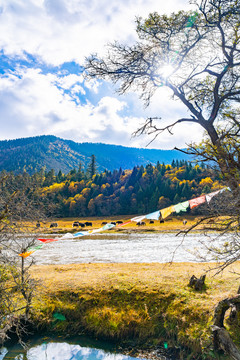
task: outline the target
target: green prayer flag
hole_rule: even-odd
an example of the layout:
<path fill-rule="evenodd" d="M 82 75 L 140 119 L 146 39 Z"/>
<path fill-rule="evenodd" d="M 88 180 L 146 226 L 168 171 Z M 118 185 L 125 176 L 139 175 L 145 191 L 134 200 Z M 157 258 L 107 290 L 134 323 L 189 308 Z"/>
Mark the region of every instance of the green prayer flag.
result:
<path fill-rule="evenodd" d="M 190 202 L 187 201 L 174 205 L 175 212 L 178 213 L 182 211 L 187 211 L 188 206 L 189 208 L 189 203 Z"/>
<path fill-rule="evenodd" d="M 110 229 L 116 225 L 109 223 L 107 224 L 102 227 L 102 230 L 106 230 Z"/>
<path fill-rule="evenodd" d="M 39 246 L 31 247 L 29 248 L 28 251 L 41 249 L 43 246 L 44 245 L 37 245 Z"/>

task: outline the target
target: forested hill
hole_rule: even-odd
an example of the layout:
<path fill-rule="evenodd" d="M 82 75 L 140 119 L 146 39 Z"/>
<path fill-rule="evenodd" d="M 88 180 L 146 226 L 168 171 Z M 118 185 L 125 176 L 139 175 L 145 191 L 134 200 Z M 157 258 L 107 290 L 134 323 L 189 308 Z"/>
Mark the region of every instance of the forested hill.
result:
<path fill-rule="evenodd" d="M 97 143 L 77 143 L 73 141 L 63 139 L 50 135 L 46 136 L 42 136 L 0 141 L 0 171 L 4 170 L 19 173 L 24 170 L 30 174 L 33 174 L 43 168 L 47 171 L 54 169 L 57 173 L 60 169 L 64 174 L 74 168 L 78 168 L 80 161 L 84 170 L 91 160 L 91 155 L 95 155 L 97 164 L 98 171 L 120 169 L 132 169 L 135 165 L 144 166 L 149 163 L 156 165 L 158 161 L 161 163 L 170 164 L 173 159 L 178 160 L 189 160 L 189 157 L 180 152 L 173 150 L 142 149 Z"/>
<path fill-rule="evenodd" d="M 41 210 L 46 216 L 61 217 L 76 217 L 122 215 L 131 214 L 146 214 L 210 192 L 214 192 L 223 186 L 219 174 L 212 169 L 206 168 L 204 164 L 193 166 L 190 162 L 176 160 L 170 165 L 158 164 L 154 166 L 150 164 L 126 170 L 121 169 L 96 173 L 92 167 L 92 174 L 88 168 L 86 172 L 80 168 L 71 170 L 68 174 L 63 174 L 60 170 L 56 175 L 52 169 L 48 172 L 41 171 L 32 175 L 26 173 L 18 174 L 9 173 L 6 177 L 6 170 L 0 175 L 1 181 L 1 198 L 11 197 L 16 188 L 21 196 L 25 193 L 29 203 Z M 201 206 L 205 215 L 208 207 Z"/>

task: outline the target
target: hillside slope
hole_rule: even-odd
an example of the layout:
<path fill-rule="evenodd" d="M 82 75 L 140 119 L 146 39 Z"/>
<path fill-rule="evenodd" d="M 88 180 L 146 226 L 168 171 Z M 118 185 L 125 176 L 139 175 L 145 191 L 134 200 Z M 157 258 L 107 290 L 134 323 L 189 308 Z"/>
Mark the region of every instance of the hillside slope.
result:
<path fill-rule="evenodd" d="M 16 173 L 25 171 L 31 174 L 43 168 L 47 171 L 54 169 L 57 173 L 60 169 L 65 173 L 74 168 L 78 168 L 80 161 L 85 170 L 93 153 L 96 157 L 98 171 L 120 169 L 130 169 L 137 165 L 145 165 L 149 163 L 156 164 L 157 162 L 169 164 L 173 159 L 177 160 L 189 160 L 188 156 L 175 150 L 167 150 L 143 149 L 97 143 L 77 143 L 73 141 L 62 139 L 51 135 L 43 136 L 0 141 L 0 170 L 12 171 Z"/>

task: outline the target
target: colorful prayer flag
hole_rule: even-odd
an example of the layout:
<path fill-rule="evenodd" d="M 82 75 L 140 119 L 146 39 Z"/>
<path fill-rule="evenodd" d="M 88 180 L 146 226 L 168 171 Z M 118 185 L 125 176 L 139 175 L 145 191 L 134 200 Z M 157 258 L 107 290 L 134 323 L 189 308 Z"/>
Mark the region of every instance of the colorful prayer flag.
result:
<path fill-rule="evenodd" d="M 17 254 L 23 258 L 25 258 L 32 254 L 34 251 L 27 251 L 25 252 L 24 252 L 20 254 Z"/>
<path fill-rule="evenodd" d="M 92 234 L 97 233 L 103 231 L 103 227 L 100 228 L 92 230 L 89 231 L 89 234 Z"/>
<path fill-rule="evenodd" d="M 34 250 L 35 251 L 41 249 L 43 246 L 43 244 L 39 245 L 38 245 L 34 247 L 31 247 L 27 250 L 29 251 Z"/>
<path fill-rule="evenodd" d="M 206 201 L 209 203 L 212 199 L 213 197 L 217 195 L 217 194 L 221 192 L 221 190 L 219 190 L 205 195 L 206 197 Z"/>
<path fill-rule="evenodd" d="M 175 211 L 176 213 L 180 213 L 182 211 L 187 211 L 187 210 L 189 206 L 189 201 L 184 201 L 186 202 L 179 203 L 175 205 L 174 206 Z"/>
<path fill-rule="evenodd" d="M 132 220 L 128 221 L 124 223 L 116 225 L 116 227 L 121 227 L 126 225 L 132 222 L 130 221 Z"/>
<path fill-rule="evenodd" d="M 66 239 L 70 239 L 74 238 L 73 234 L 69 233 L 66 233 L 66 234 L 62 236 L 59 238 L 57 239 L 59 240 L 62 239 L 60 240 Z"/>
<path fill-rule="evenodd" d="M 163 219 L 167 217 L 175 211 L 175 210 L 174 206 L 172 206 L 165 208 L 160 210 L 160 211 L 162 218 Z"/>
<path fill-rule="evenodd" d="M 219 190 L 220 194 L 221 193 L 227 190 L 231 191 L 230 187 L 226 187 L 224 188 Z"/>
<path fill-rule="evenodd" d="M 42 239 L 38 238 L 38 240 L 44 243 L 48 243 L 56 241 L 58 241 L 58 239 Z"/>
<path fill-rule="evenodd" d="M 154 220 L 158 220 L 160 216 L 160 211 L 159 210 L 152 213 L 146 215 L 145 218 L 148 219 Z"/>
<path fill-rule="evenodd" d="M 143 220 L 144 218 L 145 220 L 145 215 L 141 215 L 143 216 L 138 216 L 131 219 L 131 221 L 139 222 Z"/>
<path fill-rule="evenodd" d="M 117 225 L 111 224 L 113 223 L 109 223 L 105 225 L 102 227 L 102 230 L 108 230 L 116 226 Z"/>
<path fill-rule="evenodd" d="M 89 231 L 81 231 L 83 232 L 78 232 L 74 234 L 73 233 L 73 237 L 79 237 L 84 236 L 89 234 Z"/>
<path fill-rule="evenodd" d="M 192 209 L 197 206 L 205 202 L 206 201 L 206 197 L 207 196 L 203 195 L 202 196 L 189 200 L 190 209 Z"/>

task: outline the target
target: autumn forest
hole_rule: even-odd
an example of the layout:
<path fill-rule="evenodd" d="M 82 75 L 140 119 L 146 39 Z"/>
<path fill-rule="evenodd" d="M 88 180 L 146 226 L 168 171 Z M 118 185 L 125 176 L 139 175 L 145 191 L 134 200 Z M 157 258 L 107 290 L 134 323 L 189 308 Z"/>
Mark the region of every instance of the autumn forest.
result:
<path fill-rule="evenodd" d="M 78 169 L 73 169 L 65 175 L 61 170 L 55 175 L 54 169 L 48 172 L 42 170 L 31 175 L 27 173 L 18 174 L 2 172 L 2 193 L 10 192 L 18 187 L 27 192 L 27 196 L 33 200 L 36 207 L 44 209 L 45 215 L 56 217 L 76 217 L 139 214 L 148 213 L 191 198 L 219 189 L 221 185 L 221 180 L 218 172 L 203 165 L 196 165 L 189 162 L 177 160 L 168 165 L 158 163 L 154 167 L 151 163 L 145 166 L 135 166 L 132 170 L 120 169 L 112 171 L 97 172 L 96 157 L 93 155 L 86 171 L 82 170 L 81 162 Z"/>

